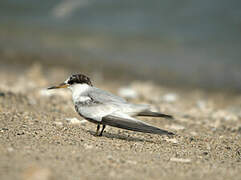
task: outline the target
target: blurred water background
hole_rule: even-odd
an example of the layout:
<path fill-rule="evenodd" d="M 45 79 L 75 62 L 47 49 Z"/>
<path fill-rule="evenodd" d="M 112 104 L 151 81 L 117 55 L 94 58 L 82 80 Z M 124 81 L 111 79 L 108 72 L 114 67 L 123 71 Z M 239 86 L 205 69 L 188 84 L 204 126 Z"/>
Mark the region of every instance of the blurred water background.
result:
<path fill-rule="evenodd" d="M 68 65 L 76 67 L 85 67 L 87 63 L 92 69 L 99 70 L 104 72 L 118 68 L 125 72 L 142 79 L 153 79 L 160 83 L 168 85 L 197 86 L 195 87 L 241 90 L 241 1 L 235 0 L 172 0 L 114 0 L 43 0 L 39 1 L 29 0 L 0 0 L 0 61 L 12 54 L 25 54 L 20 57 L 16 57 L 14 61 L 20 64 L 25 62 L 26 57 L 45 57 L 43 58 L 27 58 L 30 62 L 38 59 L 43 63 Z"/>

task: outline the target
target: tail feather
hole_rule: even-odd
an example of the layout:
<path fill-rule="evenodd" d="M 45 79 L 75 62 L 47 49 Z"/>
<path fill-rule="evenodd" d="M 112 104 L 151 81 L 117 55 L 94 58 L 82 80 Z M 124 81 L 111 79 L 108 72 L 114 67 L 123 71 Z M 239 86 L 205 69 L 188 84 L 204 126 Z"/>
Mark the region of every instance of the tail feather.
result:
<path fill-rule="evenodd" d="M 146 133 L 149 133 L 163 135 L 174 135 L 174 133 L 163 130 L 153 126 L 147 124 L 141 121 L 129 119 L 122 118 L 114 116 L 109 115 L 104 117 L 103 117 L 101 122 L 106 125 L 107 125 L 123 129 L 129 130 Z"/>
<path fill-rule="evenodd" d="M 173 119 L 173 116 L 165 114 L 164 114 L 157 112 L 148 111 L 144 111 L 137 114 L 139 116 L 144 116 L 159 117 L 168 118 L 169 119 Z"/>

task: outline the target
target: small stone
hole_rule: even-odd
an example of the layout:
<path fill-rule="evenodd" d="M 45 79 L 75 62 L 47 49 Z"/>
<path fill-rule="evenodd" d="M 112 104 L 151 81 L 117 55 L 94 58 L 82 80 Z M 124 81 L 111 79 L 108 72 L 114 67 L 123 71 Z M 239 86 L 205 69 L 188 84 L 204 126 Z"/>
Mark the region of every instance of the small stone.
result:
<path fill-rule="evenodd" d="M 190 137 L 189 140 L 191 142 L 195 140 L 193 137 Z"/>
<path fill-rule="evenodd" d="M 201 154 L 205 155 L 208 155 L 208 152 L 204 152 Z"/>
<path fill-rule="evenodd" d="M 32 105 L 36 105 L 37 103 L 37 101 L 33 98 L 29 98 L 28 101 L 29 99 L 29 104 Z"/>
<path fill-rule="evenodd" d="M 9 152 L 13 152 L 15 150 L 11 147 L 8 147 L 7 150 Z"/>
<path fill-rule="evenodd" d="M 232 114 L 229 114 L 223 118 L 227 121 L 238 121 L 238 117 L 236 115 Z"/>
<path fill-rule="evenodd" d="M 135 161 L 127 160 L 126 162 L 130 164 L 136 165 L 138 163 Z"/>
<path fill-rule="evenodd" d="M 109 160 L 113 160 L 113 156 L 112 155 L 108 155 L 107 158 Z"/>
<path fill-rule="evenodd" d="M 206 109 L 207 105 L 207 104 L 204 100 L 200 100 L 196 102 L 197 107 L 202 110 Z"/>
<path fill-rule="evenodd" d="M 231 150 L 231 147 L 227 146 L 226 147 L 227 150 Z"/>
<path fill-rule="evenodd" d="M 194 136 L 197 136 L 197 132 L 193 131 L 191 131 L 190 134 Z"/>
<path fill-rule="evenodd" d="M 120 159 L 119 162 L 123 164 L 126 162 L 124 159 Z"/>
<path fill-rule="evenodd" d="M 170 161 L 175 162 L 188 163 L 192 162 L 191 161 L 191 159 L 186 159 L 178 158 L 172 157 L 174 158 L 170 158 Z"/>
<path fill-rule="evenodd" d="M 226 117 L 228 115 L 226 111 L 222 110 L 219 110 L 217 111 L 212 114 L 212 118 L 215 119 L 222 119 Z"/>
<path fill-rule="evenodd" d="M 85 149 L 93 149 L 93 145 L 84 144 Z"/>
<path fill-rule="evenodd" d="M 78 123 L 84 125 L 89 121 L 85 120 L 82 120 Z"/>
<path fill-rule="evenodd" d="M 168 138 L 166 138 L 164 139 L 168 142 L 174 143 L 172 144 L 177 144 L 178 142 L 179 141 L 175 138 L 170 138 L 172 139 Z"/>
<path fill-rule="evenodd" d="M 79 119 L 75 118 L 67 118 L 65 119 L 69 122 L 67 123 L 74 124 L 84 124 L 88 121 L 86 120 L 82 120 L 80 121 Z"/>
<path fill-rule="evenodd" d="M 109 172 L 109 176 L 114 179 L 116 179 L 117 175 L 117 173 L 116 172 L 112 170 L 112 171 Z"/>
<path fill-rule="evenodd" d="M 185 129 L 185 127 L 180 125 L 173 124 L 171 125 L 166 125 L 167 128 L 175 130 L 181 130 Z"/>
<path fill-rule="evenodd" d="M 190 122 L 190 120 L 188 120 L 192 118 L 178 118 L 178 121 L 181 122 Z"/>
<path fill-rule="evenodd" d="M 35 167 L 32 166 L 32 167 L 27 168 L 24 172 L 23 176 L 23 180 L 50 180 L 52 177 L 51 171 L 48 169 L 47 168 Z"/>
<path fill-rule="evenodd" d="M 130 99 L 134 99 L 138 97 L 138 93 L 134 90 L 128 87 L 123 87 L 118 90 L 118 95 L 120 95 L 122 97 Z"/>
<path fill-rule="evenodd" d="M 61 127 L 63 126 L 63 123 L 61 122 L 56 122 L 58 121 L 54 122 L 55 125 Z"/>
<path fill-rule="evenodd" d="M 18 132 L 20 133 L 17 133 L 17 135 L 24 135 L 26 133 L 22 132 Z"/>
<path fill-rule="evenodd" d="M 162 99 L 164 100 L 162 101 L 170 102 L 174 102 L 178 99 L 178 95 L 174 93 L 167 93 L 169 94 L 165 94 Z"/>
<path fill-rule="evenodd" d="M 207 148 L 207 150 L 211 150 L 211 148 L 210 144 L 206 144 Z"/>

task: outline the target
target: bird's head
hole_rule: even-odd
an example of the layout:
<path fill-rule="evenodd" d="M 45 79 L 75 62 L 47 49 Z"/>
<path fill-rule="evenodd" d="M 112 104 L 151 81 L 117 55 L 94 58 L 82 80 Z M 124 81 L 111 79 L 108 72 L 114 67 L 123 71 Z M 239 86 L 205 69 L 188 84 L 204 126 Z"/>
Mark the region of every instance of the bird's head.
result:
<path fill-rule="evenodd" d="M 81 85 L 92 86 L 92 84 L 89 77 L 86 76 L 82 74 L 73 74 L 75 75 L 71 75 L 67 80 L 60 84 L 56 86 L 49 87 L 48 89 L 53 89 L 64 88 L 68 88 L 72 89 L 73 87 Z"/>

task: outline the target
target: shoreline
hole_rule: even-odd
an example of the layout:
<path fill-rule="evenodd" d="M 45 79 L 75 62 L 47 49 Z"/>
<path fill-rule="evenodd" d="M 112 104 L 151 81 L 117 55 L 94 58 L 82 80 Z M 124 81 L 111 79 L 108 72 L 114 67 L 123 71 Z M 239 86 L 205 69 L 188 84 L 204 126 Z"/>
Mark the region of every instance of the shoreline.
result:
<path fill-rule="evenodd" d="M 175 89 L 181 89 L 184 91 L 188 91 L 194 89 L 200 89 L 203 91 L 213 92 L 213 93 L 217 92 L 229 94 L 239 95 L 241 89 L 234 84 L 229 86 L 222 87 L 212 84 L 200 84 L 191 78 L 187 82 L 184 77 L 179 77 L 175 72 L 156 70 L 148 70 L 144 67 L 139 67 L 138 71 L 133 71 L 132 65 L 124 65 L 121 63 L 110 63 L 106 61 L 94 60 L 89 61 L 81 59 L 80 63 L 72 63 L 79 57 L 75 56 L 74 57 L 54 54 L 44 54 L 44 55 L 19 52 L 7 52 L 0 50 L 0 57 L 1 61 L 0 64 L 2 67 L 11 68 L 22 69 L 26 69 L 39 62 L 41 62 L 41 67 L 42 65 L 44 71 L 47 71 L 52 68 L 63 68 L 71 74 L 74 72 L 80 72 L 88 74 L 100 74 L 106 79 L 112 81 L 117 79 L 121 83 L 126 84 L 131 82 L 137 80 L 151 81 L 161 86 L 168 87 Z"/>

